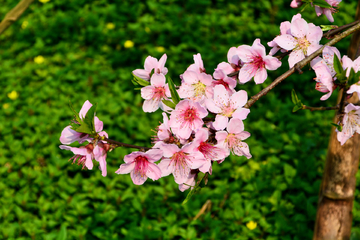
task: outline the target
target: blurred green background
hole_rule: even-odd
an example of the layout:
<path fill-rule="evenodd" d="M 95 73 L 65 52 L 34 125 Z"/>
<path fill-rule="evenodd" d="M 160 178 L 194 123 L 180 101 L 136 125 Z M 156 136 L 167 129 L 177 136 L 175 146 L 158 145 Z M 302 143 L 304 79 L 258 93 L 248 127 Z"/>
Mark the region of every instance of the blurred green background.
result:
<path fill-rule="evenodd" d="M 162 117 L 160 111 L 150 114 L 142 112 L 142 99 L 131 83 L 131 71 L 143 67 L 145 58 L 149 55 L 160 58 L 164 52 L 169 56 L 166 65 L 172 78 L 179 84 L 179 76 L 192 63 L 194 54 L 201 53 L 207 72 L 211 74 L 219 62 L 225 61 L 228 48 L 244 44 L 251 45 L 256 37 L 265 45 L 278 34 L 280 22 L 290 19 L 298 10 L 289 8 L 290 0 L 234 1 L 201 0 L 177 1 L 66 0 L 42 2 L 35 0 L 28 10 L 0 38 L 0 105 L 0 230 L 0 239 L 245 239 L 310 239 L 313 231 L 319 187 L 331 128 L 333 112 L 291 112 L 293 105 L 290 99 L 290 92 L 294 87 L 304 104 L 311 106 L 333 106 L 337 96 L 324 103 L 318 99 L 323 95 L 314 89 L 314 74 L 306 69 L 304 74 L 292 76 L 253 106 L 244 128 L 253 135 L 247 140 L 253 157 L 250 161 L 243 157 L 229 157 L 222 165 L 215 164 L 207 187 L 189 201 L 185 206 L 181 205 L 187 194 L 179 191 L 171 176 L 153 182 L 149 180 L 142 186 L 135 186 L 128 175 L 115 174 L 124 156 L 135 149 L 116 149 L 107 156 L 108 176 L 103 178 L 97 164 L 92 171 L 81 170 L 81 166 L 71 164 L 68 160 L 73 155 L 68 151 L 61 151 L 59 139 L 62 129 L 69 124 L 72 114 L 68 106 L 69 99 L 78 111 L 86 100 L 98 104 L 97 115 L 104 123 L 104 128 L 112 139 L 131 144 L 151 146 L 150 138 Z M 343 2 L 333 24 L 342 25 L 353 21 L 357 0 Z M 288 68 L 286 58 L 282 68 L 269 74 L 269 78 L 264 84 L 256 85 L 252 81 L 237 88 L 246 90 L 251 97 Z M 360 195 L 357 189 L 354 210 L 354 225 L 352 239 L 356 239 L 360 229 Z M 317 18 L 313 9 L 302 13 L 305 19 L 316 24 L 330 24 L 324 16 Z M 14 0 L 1 0 L 0 5 L 0 19 L 18 3 Z M 349 43 L 348 38 L 336 46 L 345 54 Z M 194 219 L 208 199 L 212 202 L 205 212 Z M 257 224 L 253 230 L 246 226 L 251 221 Z"/>

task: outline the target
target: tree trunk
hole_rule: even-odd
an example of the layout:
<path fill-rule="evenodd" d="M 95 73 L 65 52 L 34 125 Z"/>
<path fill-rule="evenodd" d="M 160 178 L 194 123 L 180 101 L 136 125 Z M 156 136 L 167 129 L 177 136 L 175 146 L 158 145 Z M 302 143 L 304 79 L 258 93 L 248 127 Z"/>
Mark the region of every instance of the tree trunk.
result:
<path fill-rule="evenodd" d="M 342 146 L 337 139 L 337 135 L 333 126 L 331 133 L 323 177 L 320 189 L 317 213 L 313 240 L 346 240 L 350 239 L 352 220 L 352 211 L 354 195 L 356 184 L 356 173 L 359 165 L 360 149 L 360 135 L 356 134 L 351 138 Z M 355 59 L 360 53 L 360 32 L 355 32 L 352 37 L 350 46 L 348 50 L 348 55 L 351 59 Z M 356 93 L 347 101 L 354 103 L 360 101 Z M 357 7 L 356 19 L 360 20 L 360 0 Z M 334 123 L 339 122 L 339 112 L 337 112 L 334 118 Z M 340 102 L 343 91 L 339 92 L 338 102 Z"/>

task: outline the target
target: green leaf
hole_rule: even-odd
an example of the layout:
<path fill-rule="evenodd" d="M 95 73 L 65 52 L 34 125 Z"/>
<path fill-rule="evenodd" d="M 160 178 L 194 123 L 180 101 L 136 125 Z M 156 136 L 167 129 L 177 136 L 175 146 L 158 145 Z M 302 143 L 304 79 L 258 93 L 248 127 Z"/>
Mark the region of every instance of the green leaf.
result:
<path fill-rule="evenodd" d="M 293 112 L 295 112 L 302 109 L 302 106 L 295 105 L 292 111 Z"/>
<path fill-rule="evenodd" d="M 334 66 L 334 70 L 335 70 L 337 74 L 342 74 L 344 71 L 340 61 L 337 55 L 338 54 L 334 54 L 333 64 Z"/>
<path fill-rule="evenodd" d="M 320 25 L 321 28 L 323 32 L 331 30 L 337 28 L 337 26 L 335 25 Z"/>
<path fill-rule="evenodd" d="M 341 83 L 345 83 L 347 80 L 346 74 L 347 70 L 346 68 L 342 73 L 338 74 L 336 74 L 336 76 L 337 80 Z"/>
<path fill-rule="evenodd" d="M 208 177 L 209 174 L 207 173 L 205 173 L 193 188 L 194 189 L 191 189 L 186 198 L 183 202 L 182 205 L 185 205 L 195 193 L 199 192 L 202 188 L 203 187 L 206 185 L 207 185 Z"/>
<path fill-rule="evenodd" d="M 299 100 L 294 89 L 292 89 L 291 96 L 291 97 L 293 104 L 298 105 L 296 104 L 300 101 Z"/>
<path fill-rule="evenodd" d="M 332 125 L 336 127 L 339 132 L 343 131 L 342 130 L 342 126 L 339 125 L 334 123 L 329 123 Z"/>
<path fill-rule="evenodd" d="M 75 111 L 72 105 L 71 101 L 69 101 L 69 106 L 73 113 L 74 113 L 76 121 L 80 123 L 81 121 L 80 117 L 78 112 Z"/>
<path fill-rule="evenodd" d="M 82 123 L 80 124 L 83 125 L 84 123 L 88 125 L 92 132 L 89 134 L 94 134 L 96 133 L 94 121 L 97 106 L 97 102 L 96 104 L 92 105 L 86 114 L 85 118 L 84 118 Z"/>
<path fill-rule="evenodd" d="M 308 3 L 305 3 L 302 7 L 299 12 L 302 13 L 309 5 L 310 7 L 310 3 L 306 2 Z"/>
<path fill-rule="evenodd" d="M 313 4 L 320 7 L 325 8 L 331 8 L 331 4 L 330 6 L 325 0 L 313 0 Z"/>
<path fill-rule="evenodd" d="M 132 79 L 133 84 L 135 81 L 137 84 L 142 86 L 146 86 L 150 85 L 150 82 L 140 78 L 137 76 L 133 74 L 132 74 L 133 76 L 133 81 Z"/>
<path fill-rule="evenodd" d="M 359 78 L 356 78 L 356 74 L 353 68 L 351 68 L 348 80 L 348 86 L 354 85 L 353 84 L 358 82 L 359 80 Z"/>
<path fill-rule="evenodd" d="M 175 109 L 176 105 L 171 101 L 167 100 L 162 100 L 163 103 L 167 106 L 173 109 Z"/>
<path fill-rule="evenodd" d="M 57 240 L 66 240 L 67 238 L 67 231 L 65 223 L 64 225 L 63 223 L 56 239 Z"/>
<path fill-rule="evenodd" d="M 179 102 L 180 102 L 180 98 L 177 92 L 174 84 L 170 77 L 167 77 L 167 82 L 168 80 L 169 87 L 171 94 L 172 99 L 175 105 Z"/>

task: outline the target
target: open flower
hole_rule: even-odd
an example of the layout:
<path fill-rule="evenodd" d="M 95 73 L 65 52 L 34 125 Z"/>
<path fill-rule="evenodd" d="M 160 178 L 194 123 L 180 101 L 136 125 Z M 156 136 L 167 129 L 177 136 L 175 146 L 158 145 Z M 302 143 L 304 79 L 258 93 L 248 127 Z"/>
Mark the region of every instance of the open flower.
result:
<path fill-rule="evenodd" d="M 180 98 L 187 98 L 195 102 L 199 102 L 202 105 L 205 99 L 212 96 L 212 85 L 213 79 L 210 74 L 196 72 L 188 70 L 187 71 L 186 70 L 182 76 L 183 80 L 183 81 L 178 91 Z"/>
<path fill-rule="evenodd" d="M 281 66 L 281 62 L 276 58 L 271 56 L 267 56 L 266 53 L 265 47 L 260 43 L 260 39 L 255 39 L 255 40 L 252 46 L 244 45 L 238 47 L 238 54 L 240 58 L 244 63 L 242 67 L 239 72 L 239 76 L 238 76 L 240 83 L 245 83 L 249 81 L 254 77 L 255 84 L 260 84 L 265 81 L 267 77 L 267 73 L 266 69 L 269 70 L 275 70 Z"/>
<path fill-rule="evenodd" d="M 315 89 L 321 92 L 327 93 L 327 94 L 321 97 L 320 100 L 327 100 L 331 95 L 333 91 L 336 87 L 336 85 L 334 85 L 334 80 L 332 76 L 329 68 L 324 64 L 318 64 L 314 67 L 313 68 L 317 76 L 315 80 L 317 81 Z"/>
<path fill-rule="evenodd" d="M 67 146 L 68 145 L 60 145 L 59 147 L 60 149 L 69 150 L 73 152 L 76 155 L 69 159 L 74 161 L 72 162 L 77 164 L 87 168 L 90 170 L 93 168 L 93 162 L 94 156 L 93 152 L 94 146 L 92 143 L 88 144 L 89 145 L 79 147 L 79 148 Z"/>
<path fill-rule="evenodd" d="M 337 133 L 337 138 L 339 142 L 340 142 L 342 146 L 347 140 L 353 136 L 355 132 L 359 134 L 360 134 L 360 106 L 356 106 L 351 103 L 345 107 L 345 115 L 344 115 L 342 123 L 343 123 L 343 127 L 342 131 Z"/>
<path fill-rule="evenodd" d="M 161 170 L 162 174 L 161 176 L 167 176 L 172 173 L 177 184 L 181 184 L 187 182 L 188 180 L 191 169 L 197 169 L 206 163 L 206 160 L 202 154 L 198 151 L 193 152 L 193 146 L 190 144 L 185 145 L 180 149 L 177 145 L 173 144 L 159 144 L 158 146 L 163 152 L 164 157 L 158 165 Z"/>
<path fill-rule="evenodd" d="M 214 99 L 206 99 L 206 106 L 211 113 L 217 113 L 213 127 L 217 130 L 222 130 L 226 128 L 228 122 L 231 117 L 237 118 L 242 120 L 246 119 L 248 114 L 249 114 L 250 110 L 242 107 L 247 103 L 248 97 L 247 92 L 243 90 L 237 92 L 230 96 L 229 95 L 224 86 L 220 85 L 216 85 L 214 89 Z"/>
<path fill-rule="evenodd" d="M 143 104 L 143 111 L 146 112 L 152 112 L 156 111 L 159 107 L 163 108 L 163 104 L 162 101 L 163 99 L 167 99 L 167 97 L 171 97 L 171 94 L 169 89 L 168 84 L 165 84 L 166 80 L 164 75 L 155 73 L 151 76 L 151 81 L 150 79 L 151 84 L 150 86 L 146 86 L 141 89 L 141 97 L 145 99 L 144 103 Z"/>
<path fill-rule="evenodd" d="M 230 150 L 234 154 L 240 156 L 244 156 L 248 158 L 248 159 L 252 157 L 250 153 L 248 145 L 244 142 L 242 141 L 246 139 L 250 136 L 250 132 L 242 131 L 244 130 L 244 126 L 243 122 L 239 119 L 234 118 L 230 120 L 227 129 L 227 131 L 222 131 L 216 132 L 216 139 L 218 142 L 218 146 L 222 146 L 228 150 L 230 153 Z"/>
<path fill-rule="evenodd" d="M 163 156 L 163 152 L 159 149 L 151 149 L 144 153 L 142 152 L 134 152 L 124 157 L 125 164 L 121 164 L 119 169 L 115 172 L 118 174 L 125 174 L 130 173 L 131 178 L 134 184 L 141 185 L 149 178 L 153 180 L 158 180 L 161 176 L 161 170 L 154 162 L 158 161 Z"/>
<path fill-rule="evenodd" d="M 193 130 L 197 130 L 197 129 L 201 128 L 204 123 L 202 119 L 208 115 L 207 110 L 198 103 L 190 100 L 181 100 L 176 106 L 175 110 L 171 114 L 170 118 L 169 125 L 175 134 L 176 133 L 179 137 L 185 139 L 189 138 Z"/>
<path fill-rule="evenodd" d="M 286 50 L 293 50 L 290 54 L 288 59 L 290 68 L 292 68 L 295 64 L 314 52 L 321 47 L 319 44 L 323 34 L 321 28 L 312 24 L 308 24 L 304 19 L 300 18 L 293 18 L 291 22 L 291 26 L 290 28 L 291 34 L 284 34 L 277 36 L 274 40 L 277 45 Z"/>
<path fill-rule="evenodd" d="M 154 70 L 154 73 L 158 73 L 159 74 L 161 73 L 165 75 L 167 74 L 168 70 L 165 66 L 166 60 L 167 60 L 167 56 L 165 53 L 159 60 L 159 62 L 156 58 L 149 56 L 145 59 L 144 69 L 137 69 L 132 72 L 135 76 L 137 76 L 142 79 L 147 80 L 149 80 L 150 79 L 152 70 Z"/>

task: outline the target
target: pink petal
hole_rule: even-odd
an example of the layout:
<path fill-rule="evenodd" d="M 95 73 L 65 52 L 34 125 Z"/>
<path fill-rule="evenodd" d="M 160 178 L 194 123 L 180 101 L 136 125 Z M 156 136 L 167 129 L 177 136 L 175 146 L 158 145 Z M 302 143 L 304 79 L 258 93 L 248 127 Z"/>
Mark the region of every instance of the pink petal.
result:
<path fill-rule="evenodd" d="M 324 11 L 323 11 L 325 15 L 330 22 L 334 22 L 334 17 L 333 19 L 332 13 L 330 9 L 324 9 Z"/>
<path fill-rule="evenodd" d="M 144 112 L 155 112 L 159 107 L 160 102 L 161 104 L 161 99 L 148 99 L 150 100 L 145 100 L 143 104 L 142 108 Z"/>
<path fill-rule="evenodd" d="M 306 36 L 308 32 L 308 24 L 304 19 L 300 18 L 301 19 L 295 19 L 295 20 L 291 22 L 291 33 L 294 37 L 298 38 L 302 38 Z"/>
<path fill-rule="evenodd" d="M 148 177 L 153 180 L 158 180 L 161 176 L 162 173 L 160 169 L 156 164 L 152 163 L 149 162 L 148 167 L 148 169 L 146 173 L 147 177 Z"/>
<path fill-rule="evenodd" d="M 237 118 L 241 120 L 245 120 L 246 119 L 248 114 L 250 113 L 250 109 L 244 108 L 239 108 L 241 109 L 237 109 L 232 115 L 233 118 Z"/>
<path fill-rule="evenodd" d="M 306 37 L 309 42 L 318 44 L 320 41 L 323 35 L 323 33 L 320 27 L 318 26 L 313 26 L 315 27 L 310 27 Z"/>
<path fill-rule="evenodd" d="M 135 185 L 141 185 L 146 181 L 148 177 L 146 175 L 142 175 L 140 171 L 134 172 L 136 171 L 132 171 L 130 174 L 132 180 Z"/>
<path fill-rule="evenodd" d="M 80 118 L 83 119 L 85 118 L 86 114 L 88 111 L 92 106 L 92 105 L 87 99 L 86 101 L 83 105 L 79 113 Z"/>
<path fill-rule="evenodd" d="M 156 67 L 158 63 L 157 59 L 153 57 L 149 56 L 145 59 L 144 67 L 146 71 L 150 74 L 150 73 L 152 70 L 152 69 L 156 68 Z"/>
<path fill-rule="evenodd" d="M 152 86 L 157 87 L 163 87 L 165 84 L 166 80 L 164 75 L 162 74 L 155 73 L 151 76 L 151 80 L 150 81 Z"/>
<path fill-rule="evenodd" d="M 244 129 L 244 125 L 242 121 L 242 120 L 236 118 L 232 118 L 229 122 L 227 129 L 228 132 L 231 133 L 236 134 L 242 132 Z"/>
<path fill-rule="evenodd" d="M 175 167 L 172 161 L 171 160 L 163 159 L 158 165 L 158 166 L 161 171 L 161 177 L 167 176 L 171 174 L 174 170 L 174 166 Z"/>
<path fill-rule="evenodd" d="M 253 53 L 256 53 L 256 55 L 262 57 L 266 56 L 266 51 L 265 47 L 261 44 L 260 39 L 255 39 L 252 46 Z"/>
<path fill-rule="evenodd" d="M 96 132 L 101 132 L 103 129 L 103 122 L 99 120 L 99 118 L 95 116 L 94 118 L 95 128 Z"/>
<path fill-rule="evenodd" d="M 238 55 L 241 60 L 246 63 L 249 62 L 251 62 L 253 59 L 253 55 L 252 48 L 250 46 L 246 45 L 242 45 L 238 47 Z"/>
<path fill-rule="evenodd" d="M 147 100 L 151 99 L 154 95 L 155 87 L 153 86 L 146 86 L 142 88 L 141 89 L 141 96 L 142 98 Z"/>
<path fill-rule="evenodd" d="M 256 73 L 254 77 L 254 80 L 256 84 L 260 84 L 264 82 L 267 78 L 267 72 L 265 68 L 259 68 Z"/>
<path fill-rule="evenodd" d="M 145 80 L 149 80 L 150 78 L 150 71 L 148 71 L 141 69 L 137 69 L 131 72 L 133 73 L 133 74 L 138 77 Z"/>
<path fill-rule="evenodd" d="M 238 51 L 236 47 L 231 47 L 228 52 L 227 54 L 227 58 L 229 63 L 232 63 L 237 65 L 240 59 L 238 55 L 237 56 L 237 51 Z"/>
<path fill-rule="evenodd" d="M 291 52 L 289 56 L 288 63 L 289 61 L 289 67 L 291 68 L 298 62 L 305 58 L 305 56 L 302 50 L 297 50 L 292 52 Z"/>
<path fill-rule="evenodd" d="M 246 63 L 240 70 L 239 73 L 239 82 L 241 83 L 245 83 L 251 80 L 252 76 L 253 78 L 255 74 L 257 70 L 257 69 L 254 65 Z"/>
<path fill-rule="evenodd" d="M 274 39 L 275 42 L 282 48 L 286 50 L 291 50 L 295 48 L 297 44 L 297 42 L 294 38 L 294 37 L 288 34 L 284 34 L 284 35 L 279 36 Z"/>
<path fill-rule="evenodd" d="M 167 55 L 166 54 L 162 54 L 164 55 L 159 59 L 158 65 L 158 69 L 159 67 L 160 71 L 162 71 L 165 76 L 167 72 L 167 68 L 165 68 L 165 64 L 167 59 Z"/>
<path fill-rule="evenodd" d="M 185 83 L 192 84 L 198 83 L 199 79 L 198 74 L 196 72 L 192 71 L 185 71 L 183 75 L 183 79 Z"/>
<path fill-rule="evenodd" d="M 269 70 L 275 70 L 279 68 L 282 64 L 277 58 L 269 56 L 265 56 L 264 58 L 263 56 L 263 60 L 265 63 L 265 68 Z"/>
<path fill-rule="evenodd" d="M 123 164 L 120 165 L 120 168 L 114 173 L 121 174 L 127 174 L 134 170 L 136 162 L 135 164 L 135 161 L 132 162 Z"/>
<path fill-rule="evenodd" d="M 151 149 L 149 150 L 144 154 L 147 158 L 150 163 L 156 162 L 157 161 L 161 159 L 163 155 L 163 151 L 160 149 Z"/>
<path fill-rule="evenodd" d="M 229 96 L 228 92 L 223 85 L 216 85 L 214 88 L 214 102 L 217 107 L 227 106 L 229 102 Z"/>
<path fill-rule="evenodd" d="M 239 109 L 237 108 L 242 107 L 247 103 L 248 99 L 248 95 L 246 91 L 242 90 L 239 91 L 233 94 L 230 98 L 230 106 L 234 109 Z"/>
<path fill-rule="evenodd" d="M 221 115 L 217 114 L 219 115 L 216 115 L 215 120 L 213 123 L 213 128 L 214 126 L 215 130 L 222 130 L 226 128 L 228 124 L 228 120 L 229 118 L 225 116 Z"/>

